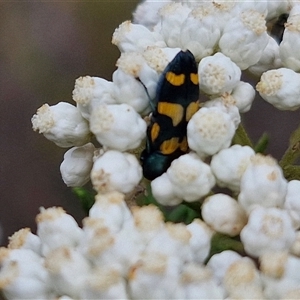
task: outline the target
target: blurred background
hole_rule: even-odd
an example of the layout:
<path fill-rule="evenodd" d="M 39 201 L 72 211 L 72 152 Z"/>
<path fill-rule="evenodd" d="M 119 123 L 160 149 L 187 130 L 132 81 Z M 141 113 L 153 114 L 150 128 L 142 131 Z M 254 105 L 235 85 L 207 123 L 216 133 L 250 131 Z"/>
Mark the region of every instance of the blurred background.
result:
<path fill-rule="evenodd" d="M 84 215 L 78 200 L 69 188 L 65 186 L 60 176 L 59 167 L 66 149 L 61 149 L 31 129 L 31 117 L 42 104 L 47 103 L 53 105 L 60 101 L 72 102 L 72 92 L 76 77 L 87 75 L 110 79 L 120 52 L 111 43 L 111 37 L 116 27 L 122 22 L 131 18 L 131 14 L 138 1 L 120 1 L 56 2 L 2 2 L 0 13 L 0 115 L 0 129 L 1 135 L 0 148 L 0 223 L 3 229 L 0 245 L 7 245 L 7 237 L 22 227 L 29 227 L 35 232 L 35 216 L 39 211 L 39 207 L 62 206 L 80 222 Z M 268 150 L 275 158 L 280 158 L 288 144 L 288 137 L 299 122 L 299 112 L 280 112 L 260 99 L 256 99 L 252 110 L 244 115 L 244 121 L 251 136 L 255 142 L 265 131 L 272 137 Z M 251 78 L 252 83 L 256 85 L 256 80 Z"/>

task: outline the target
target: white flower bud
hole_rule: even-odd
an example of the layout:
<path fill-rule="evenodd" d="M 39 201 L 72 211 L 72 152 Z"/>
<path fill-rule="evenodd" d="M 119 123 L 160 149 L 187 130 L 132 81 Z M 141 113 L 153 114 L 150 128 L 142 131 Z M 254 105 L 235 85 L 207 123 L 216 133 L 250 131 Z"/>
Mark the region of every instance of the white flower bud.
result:
<path fill-rule="evenodd" d="M 295 239 L 295 232 L 293 228 L 291 220 L 287 212 L 284 210 L 272 207 L 273 208 L 255 207 L 250 213 L 247 225 L 242 229 L 240 236 L 246 252 L 252 256 L 257 257 L 269 251 L 288 250 L 292 245 Z"/>
<path fill-rule="evenodd" d="M 51 106 L 45 104 L 38 109 L 36 114 L 31 119 L 34 131 L 38 131 L 44 135 L 48 139 L 53 142 L 60 147 L 65 147 L 80 146 L 86 144 L 90 139 L 90 133 L 88 123 L 82 116 L 78 108 L 68 103 L 64 102 L 59 102 L 58 104 Z"/>
<path fill-rule="evenodd" d="M 98 267 L 88 274 L 86 281 L 80 293 L 80 299 L 121 299 L 125 300 L 128 299 L 127 294 L 126 288 L 126 284 L 125 280 L 118 271 L 108 266 L 103 267 Z"/>
<path fill-rule="evenodd" d="M 267 7 L 268 11 L 266 19 L 269 20 L 279 16 L 284 13 L 288 13 L 288 12 L 290 9 L 291 2 L 288 0 L 284 0 L 282 1 L 267 1 Z"/>
<path fill-rule="evenodd" d="M 104 79 L 96 77 L 85 76 L 80 78 L 76 79 L 74 89 L 72 93 L 73 99 L 77 104 L 77 106 L 80 111 L 82 115 L 85 119 L 89 120 L 92 111 L 95 106 L 102 104 L 112 104 L 116 103 L 113 92 L 113 83 Z"/>
<path fill-rule="evenodd" d="M 216 231 L 230 236 L 234 236 L 238 235 L 243 228 L 247 222 L 247 216 L 243 208 L 239 205 L 237 201 L 229 196 L 224 194 L 216 194 L 207 198 L 206 198 L 202 205 L 202 216 L 204 221 L 212 228 Z"/>
<path fill-rule="evenodd" d="M 132 219 L 132 216 L 130 211 L 126 204 L 124 194 L 117 192 L 112 192 L 104 194 L 97 194 L 95 197 L 95 203 L 91 208 L 88 215 L 92 218 L 98 218 L 104 220 L 104 225 L 108 227 L 112 232 L 119 232 L 126 222 Z"/>
<path fill-rule="evenodd" d="M 225 275 L 228 269 L 233 263 L 242 259 L 241 255 L 238 254 L 238 253 L 231 250 L 226 250 L 219 253 L 213 255 L 210 259 L 207 264 L 208 267 L 212 269 L 215 280 L 221 285 L 223 281 Z"/>
<path fill-rule="evenodd" d="M 228 268 L 225 273 L 223 281 L 223 285 L 228 293 L 230 298 L 235 299 L 264 299 L 263 288 L 258 271 L 256 268 L 252 260 L 247 257 L 245 257 L 232 263 Z"/>
<path fill-rule="evenodd" d="M 212 234 L 213 234 L 212 230 L 206 225 L 206 223 L 199 219 L 194 219 L 192 223 L 191 223 L 186 226 L 187 230 L 191 233 L 191 237 L 189 241 L 190 248 L 192 253 L 192 261 L 198 263 L 204 263 L 204 262 L 208 255 L 210 250 Z"/>
<path fill-rule="evenodd" d="M 82 237 L 83 231 L 78 225 L 75 220 L 72 216 L 67 214 L 61 207 L 54 207 L 46 209 L 42 208 L 40 212 L 36 217 L 37 227 L 37 234 L 40 238 L 42 242 L 42 252 L 44 255 L 48 253 L 52 250 L 58 248 L 62 246 L 68 246 L 72 247 L 77 245 Z"/>
<path fill-rule="evenodd" d="M 257 154 L 251 157 L 251 161 L 248 165 L 241 178 L 240 193 L 238 197 L 238 201 L 248 213 L 254 207 L 258 205 L 265 207 L 282 207 L 285 199 L 287 188 L 287 180 L 284 178 L 282 170 L 275 159 L 270 156 L 264 156 L 261 154 Z"/>
<path fill-rule="evenodd" d="M 280 56 L 284 66 L 297 72 L 300 72 L 300 56 L 297 50 L 295 49 L 299 49 L 300 45 L 300 7 L 299 3 L 294 5 L 289 14 L 287 21 L 284 25 L 285 28 L 282 41 L 279 46 Z"/>
<path fill-rule="evenodd" d="M 203 92 L 210 95 L 220 95 L 226 92 L 231 92 L 233 88 L 237 85 L 240 80 L 241 74 L 241 70 L 230 58 L 219 52 L 211 56 L 209 56 L 202 59 L 199 64 L 198 73 L 200 80 L 200 87 Z"/>
<path fill-rule="evenodd" d="M 162 40 L 158 40 L 156 35 L 144 26 L 137 24 L 133 24 L 129 21 L 125 21 L 116 29 L 113 35 L 112 39 L 112 43 L 118 47 L 121 52 L 141 52 L 149 46 L 154 46 L 156 45 L 162 47 L 166 46 Z"/>
<path fill-rule="evenodd" d="M 88 273 L 92 270 L 88 261 L 81 253 L 76 250 L 72 248 L 65 247 L 61 247 L 52 251 L 46 256 L 45 261 L 45 267 L 50 274 L 51 283 L 57 293 L 63 295 L 65 294 L 75 298 L 78 298 L 81 290 L 83 289 Z"/>
<path fill-rule="evenodd" d="M 238 107 L 240 113 L 244 113 L 250 110 L 251 106 L 256 94 L 255 90 L 252 86 L 252 85 L 246 82 L 240 81 L 234 88 L 232 91 L 231 96 L 234 100 L 235 105 Z"/>
<path fill-rule="evenodd" d="M 116 149 L 114 150 L 124 151 L 137 148 L 145 137 L 146 133 L 147 124 L 135 110 L 129 104 L 116 104 L 114 105 L 100 105 L 92 112 L 90 120 L 90 126 L 91 130 L 95 135 L 99 143 L 100 143 L 107 148 Z"/>
<path fill-rule="evenodd" d="M 224 299 L 225 292 L 222 287 L 218 286 L 214 279 L 213 279 L 211 270 L 205 267 L 201 266 L 197 264 L 190 264 L 185 264 L 181 274 L 181 278 L 180 282 L 183 287 L 185 294 L 185 299 Z"/>
<path fill-rule="evenodd" d="M 148 65 L 158 73 L 161 74 L 164 70 L 168 64 L 170 62 L 171 62 L 181 49 L 179 48 L 171 48 L 167 47 L 163 48 L 156 47 L 152 46 L 154 47 L 149 47 L 143 52 L 143 56 L 147 62 Z"/>
<path fill-rule="evenodd" d="M 263 50 L 262 55 L 258 62 L 255 64 L 249 67 L 249 71 L 253 74 L 257 76 L 261 76 L 262 74 L 263 73 L 271 69 L 276 69 L 282 67 L 282 63 L 280 58 L 279 55 L 279 46 L 275 39 L 270 36 L 269 35 L 269 40 L 267 45 L 265 49 Z"/>
<path fill-rule="evenodd" d="M 237 129 L 241 121 L 241 119 L 238 107 L 236 106 L 235 99 L 229 94 L 225 93 L 220 97 L 214 98 L 211 100 L 206 101 L 203 105 L 203 107 L 208 107 L 206 108 L 212 107 L 216 107 L 220 109 L 224 112 L 228 114 L 232 120 L 236 129 Z"/>
<path fill-rule="evenodd" d="M 105 219 L 87 217 L 83 221 L 83 229 L 85 234 L 78 248 L 94 265 L 102 267 L 105 266 L 109 266 L 119 271 L 124 277 L 128 273 L 130 266 L 138 261 L 140 253 L 145 249 L 145 246 L 140 239 L 140 235 L 135 231 L 134 227 L 130 226 L 121 230 L 117 233 L 112 231 L 104 225 Z"/>
<path fill-rule="evenodd" d="M 0 248 L 0 260 L 1 264 L 0 277 L 0 289 L 7 299 L 48 299 L 49 288 L 50 284 L 48 275 L 43 265 L 43 259 L 38 255 L 32 251 L 27 249 L 14 249 Z"/>
<path fill-rule="evenodd" d="M 182 261 L 191 261 L 192 256 L 191 255 L 191 251 L 189 243 L 190 242 L 191 234 L 185 225 L 181 223 L 166 223 L 164 230 L 163 230 L 150 240 L 146 248 L 146 253 L 161 253 L 169 257 L 175 256 Z M 164 247 L 161 246 L 164 245 Z"/>
<path fill-rule="evenodd" d="M 254 150 L 248 146 L 234 145 L 230 147 L 222 150 L 213 156 L 210 164 L 212 171 L 215 176 L 217 180 L 217 184 L 221 187 L 227 187 L 233 191 L 238 192 L 240 191 L 240 186 L 241 178 L 248 165 L 250 162 L 250 158 L 255 155 Z"/>
<path fill-rule="evenodd" d="M 137 159 L 134 155 L 127 153 L 123 153 L 111 150 L 104 153 L 103 155 L 96 159 L 91 172 L 91 178 L 94 188 L 97 192 L 102 193 L 114 191 L 118 191 L 122 193 L 127 193 L 132 191 L 142 178 L 142 169 Z"/>
<path fill-rule="evenodd" d="M 256 86 L 256 90 L 258 91 L 262 98 L 274 106 L 278 109 L 283 110 L 297 110 L 300 106 L 299 92 L 300 88 L 300 75 L 292 70 L 285 68 L 281 68 L 274 70 L 270 70 L 262 74 L 260 81 Z"/>
<path fill-rule="evenodd" d="M 292 220 L 294 228 L 297 229 L 300 227 L 300 203 L 299 199 L 300 191 L 300 181 L 298 180 L 291 180 L 287 185 L 287 192 L 284 204 L 284 208 L 289 214 Z"/>
<path fill-rule="evenodd" d="M 215 184 L 215 179 L 210 169 L 209 165 L 205 164 L 195 153 L 190 153 L 181 156 L 177 159 L 173 161 L 167 172 L 153 180 L 151 183 L 152 192 L 156 200 L 163 205 L 175 205 L 180 203 L 184 200 L 190 202 L 196 201 L 207 194 Z"/>
<path fill-rule="evenodd" d="M 9 241 L 8 248 L 11 249 L 26 249 L 31 250 L 40 256 L 41 252 L 41 241 L 39 237 L 31 232 L 30 228 L 23 228 L 16 232 L 11 236 L 9 237 Z"/>
<path fill-rule="evenodd" d="M 208 3 L 206 6 L 202 5 L 195 8 L 191 11 L 181 26 L 180 39 L 181 44 L 184 49 L 189 49 L 194 55 L 196 60 L 199 61 L 204 57 L 210 55 L 214 52 L 215 47 L 220 37 L 220 30 L 217 22 L 215 22 L 215 18 L 217 15 L 215 5 Z"/>
<path fill-rule="evenodd" d="M 183 22 L 187 17 L 191 10 L 188 7 L 184 6 L 180 3 L 176 3 L 172 2 L 167 4 L 161 8 L 159 12 L 161 17 L 160 23 L 160 31 L 159 31 L 168 47 L 174 48 L 178 47 L 181 48 L 180 34 Z"/>
<path fill-rule="evenodd" d="M 221 150 L 230 146 L 233 137 L 235 133 L 235 126 L 229 114 L 223 112 L 220 108 L 214 107 L 207 108 L 203 107 L 195 113 L 189 122 L 187 128 L 187 136 L 189 147 L 197 153 L 201 157 L 214 154 Z"/>
<path fill-rule="evenodd" d="M 153 68 L 149 66 L 143 54 L 136 52 L 131 52 L 129 53 L 122 53 L 116 64 L 118 68 L 113 74 L 114 92 L 118 103 L 126 103 L 130 105 L 139 113 L 141 113 L 149 111 L 149 100 L 155 98 L 157 85 L 159 79 L 159 75 Z"/>
<path fill-rule="evenodd" d="M 225 26 L 224 30 L 219 42 L 220 50 L 234 62 L 243 70 L 247 69 L 248 67 L 257 63 L 261 57 L 263 51 L 267 45 L 269 39 L 266 30 L 264 15 L 255 10 L 249 9 L 251 10 L 244 10 L 232 16 Z"/>
<path fill-rule="evenodd" d="M 165 5 L 166 3 L 170 3 L 173 1 L 171 0 L 166 0 L 162 2 L 161 0 L 146 0 L 139 4 L 133 14 L 134 22 L 135 23 L 143 25 L 149 29 L 153 28 L 154 25 L 158 23 L 160 18 L 159 15 L 159 9 Z"/>
<path fill-rule="evenodd" d="M 140 238 L 146 246 L 155 236 L 157 236 L 163 230 L 165 230 L 164 218 L 162 213 L 157 206 L 151 204 L 147 206 L 138 207 L 140 206 L 135 206 L 131 208 L 134 220 L 134 224 L 136 232 L 140 235 Z"/>
<path fill-rule="evenodd" d="M 173 298 L 183 299 L 182 295 L 178 294 L 180 270 L 182 263 L 178 257 L 174 256 L 170 257 L 161 253 L 149 252 L 151 253 L 144 253 L 136 264 L 131 267 L 128 280 L 130 299 L 175 299 Z"/>
<path fill-rule="evenodd" d="M 60 166 L 60 170 L 64 183 L 68 186 L 73 187 L 77 187 L 82 186 L 87 183 L 90 179 L 90 174 L 93 164 L 93 157 L 95 149 L 94 145 L 91 142 L 85 145 L 80 147 L 74 147 L 68 150 L 64 155 L 64 159 Z"/>
<path fill-rule="evenodd" d="M 300 265 L 300 259 L 288 254 L 288 251 L 272 251 L 265 253 L 259 257 L 260 261 L 260 268 L 263 275 L 263 282 L 265 287 L 264 291 L 266 296 L 270 299 L 298 299 L 298 297 L 287 297 L 297 290 L 299 296 L 299 287 L 300 277 L 298 272 Z"/>

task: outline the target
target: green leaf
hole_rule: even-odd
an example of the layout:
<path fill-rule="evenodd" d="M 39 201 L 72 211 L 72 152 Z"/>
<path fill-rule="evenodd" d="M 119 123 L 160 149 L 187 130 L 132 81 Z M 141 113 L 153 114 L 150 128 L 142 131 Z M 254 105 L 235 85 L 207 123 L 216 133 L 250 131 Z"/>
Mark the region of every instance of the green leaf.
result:
<path fill-rule="evenodd" d="M 72 188 L 73 193 L 79 198 L 81 205 L 87 216 L 90 209 L 93 205 L 95 201 L 95 195 L 96 193 L 94 191 L 92 192 L 82 187 L 76 187 Z"/>
<path fill-rule="evenodd" d="M 267 133 L 263 133 L 263 134 L 259 139 L 254 148 L 255 152 L 258 153 L 263 153 L 261 154 L 265 153 L 266 150 L 269 143 L 269 137 Z"/>
<path fill-rule="evenodd" d="M 242 255 L 245 255 L 245 251 L 243 246 L 239 238 L 240 237 L 231 237 L 227 235 L 219 233 L 215 233 L 212 238 L 211 243 L 211 247 L 209 255 L 206 261 L 206 263 L 208 262 L 211 257 L 215 254 L 219 253 L 226 250 L 231 250 L 236 252 Z"/>

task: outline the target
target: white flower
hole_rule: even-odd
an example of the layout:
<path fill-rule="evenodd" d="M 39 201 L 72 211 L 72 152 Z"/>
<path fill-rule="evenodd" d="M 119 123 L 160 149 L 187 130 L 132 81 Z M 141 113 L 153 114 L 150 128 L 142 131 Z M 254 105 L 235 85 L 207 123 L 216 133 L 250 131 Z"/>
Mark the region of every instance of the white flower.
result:
<path fill-rule="evenodd" d="M 150 111 L 150 106 L 149 101 L 155 98 L 156 89 L 158 80 L 158 73 L 150 67 L 141 53 L 133 52 L 128 53 L 122 53 L 116 64 L 118 68 L 113 74 L 114 93 L 117 103 L 126 103 L 130 105 L 139 113 L 145 114 Z"/>
<path fill-rule="evenodd" d="M 192 263 L 184 265 L 181 276 L 180 282 L 183 288 L 185 295 L 185 299 L 224 299 L 224 291 L 222 287 L 218 286 L 213 277 L 211 270 L 206 267 L 196 264 Z"/>
<path fill-rule="evenodd" d="M 231 92 L 234 87 L 236 86 L 240 79 L 241 75 L 241 70 L 230 58 L 219 52 L 211 56 L 209 56 L 202 59 L 199 64 L 198 73 L 200 80 L 200 87 L 203 92 L 210 95 L 220 95 L 226 92 Z"/>
<path fill-rule="evenodd" d="M 147 206 L 138 207 L 140 206 L 135 206 L 131 208 L 134 221 L 134 226 L 136 231 L 139 235 L 141 240 L 145 245 L 149 243 L 154 237 L 161 233 L 165 228 L 164 218 L 162 213 L 157 206 L 151 204 Z"/>
<path fill-rule="evenodd" d="M 257 63 L 261 57 L 263 51 L 267 45 L 269 39 L 266 30 L 264 15 L 259 12 L 252 9 L 241 11 L 232 16 L 226 24 L 219 42 L 220 50 L 234 62 L 243 70 L 247 69 L 248 67 Z"/>
<path fill-rule="evenodd" d="M 79 294 L 80 294 L 80 299 L 122 299 L 124 300 L 128 299 L 126 288 L 126 282 L 125 280 L 118 271 L 108 266 L 100 267 L 96 268 L 90 272 L 87 276 L 87 278 L 83 287 Z"/>
<path fill-rule="evenodd" d="M 279 16 L 284 13 L 288 13 L 290 9 L 290 6 L 291 2 L 287 0 L 282 0 L 284 1 L 267 1 L 267 5 L 268 11 L 267 16 L 267 20 L 270 20 L 274 18 Z"/>
<path fill-rule="evenodd" d="M 95 202 L 91 208 L 89 212 L 89 217 L 93 218 L 102 219 L 105 225 L 113 232 L 117 232 L 121 230 L 125 223 L 132 219 L 132 215 L 125 201 L 125 196 L 121 193 L 115 191 L 110 193 L 102 194 L 97 194 L 95 197 Z"/>
<path fill-rule="evenodd" d="M 93 108 L 100 104 L 112 104 L 116 103 L 113 92 L 113 83 L 104 79 L 96 77 L 85 76 L 80 78 L 76 79 L 74 89 L 72 93 L 73 100 L 76 102 L 78 108 L 85 119 L 89 120 L 91 112 L 92 112 Z"/>
<path fill-rule="evenodd" d="M 270 70 L 262 74 L 261 78 L 256 87 L 257 91 L 258 91 L 262 98 L 277 108 L 281 110 L 297 110 L 300 106 L 299 92 L 300 90 L 300 75 L 292 70 L 285 68 L 280 68 L 275 70 Z"/>
<path fill-rule="evenodd" d="M 180 203 L 184 200 L 190 202 L 196 201 L 208 193 L 215 184 L 215 179 L 208 165 L 201 161 L 201 159 L 194 153 L 190 153 L 181 156 L 177 159 L 173 161 L 167 172 L 158 177 L 151 182 L 152 193 L 158 202 L 164 205 L 176 205 Z"/>
<path fill-rule="evenodd" d="M 181 50 L 180 48 L 171 48 L 167 47 L 161 48 L 153 46 L 148 48 L 143 52 L 143 56 L 147 62 L 147 64 L 159 74 L 160 74 L 164 71 L 166 67 L 174 58 Z"/>
<path fill-rule="evenodd" d="M 137 159 L 134 155 L 127 153 L 123 153 L 111 150 L 106 152 L 95 161 L 91 172 L 91 179 L 95 190 L 102 193 L 114 191 L 118 191 L 122 193 L 127 193 L 133 190 L 142 178 L 142 169 Z"/>
<path fill-rule="evenodd" d="M 240 236 L 246 252 L 252 256 L 257 257 L 269 251 L 288 250 L 292 245 L 295 239 L 295 232 L 292 225 L 292 222 L 287 212 L 284 210 L 272 207 L 273 208 L 256 207 L 250 213 L 247 225 L 242 229 Z"/>
<path fill-rule="evenodd" d="M 171 299 L 176 298 L 183 299 L 183 295 L 178 294 L 179 285 L 180 269 L 182 263 L 179 258 L 172 256 L 168 256 L 161 253 L 152 252 L 148 253 L 144 253 L 136 264 L 132 266 L 130 273 L 129 271 L 128 282 L 130 299 Z"/>
<path fill-rule="evenodd" d="M 248 165 L 241 178 L 240 191 L 241 191 L 238 197 L 239 204 L 240 203 L 248 213 L 255 206 L 259 205 L 265 207 L 282 207 L 285 199 L 287 187 L 287 180 L 284 178 L 282 170 L 275 159 L 270 156 L 264 156 L 261 153 L 251 157 L 251 161 Z"/>
<path fill-rule="evenodd" d="M 146 250 L 147 253 L 160 253 L 169 257 L 177 257 L 181 261 L 191 261 L 192 258 L 191 253 L 190 245 L 189 245 L 191 237 L 191 233 L 184 224 L 180 223 L 166 223 L 165 228 L 155 236 L 151 239 L 147 245 Z M 164 247 L 161 246 L 164 245 Z"/>
<path fill-rule="evenodd" d="M 159 13 L 159 9 L 168 3 L 172 3 L 172 0 L 164 0 L 163 2 L 160 0 L 144 0 L 143 2 L 139 4 L 133 14 L 134 22 L 135 23 L 143 25 L 148 28 L 150 29 L 156 24 L 157 24 L 160 18 Z"/>
<path fill-rule="evenodd" d="M 50 275 L 51 284 L 56 292 L 61 295 L 65 294 L 75 298 L 77 298 L 85 284 L 86 278 L 89 273 L 92 270 L 88 261 L 80 252 L 73 248 L 65 247 L 60 247 L 50 252 L 45 258 L 45 267 L 48 271 Z"/>
<path fill-rule="evenodd" d="M 168 47 L 176 48 L 177 47 L 181 48 L 180 34 L 183 22 L 187 17 L 191 10 L 188 7 L 184 6 L 180 3 L 176 3 L 172 2 L 167 4 L 161 8 L 159 12 L 161 17 L 159 24 L 159 30 L 157 29 L 155 30 L 159 31 Z"/>
<path fill-rule="evenodd" d="M 76 187 L 82 186 L 87 183 L 90 179 L 90 174 L 93 164 L 93 159 L 95 148 L 92 143 L 89 143 L 80 147 L 74 147 L 68 150 L 64 155 L 64 159 L 60 166 L 60 171 L 64 182 L 67 186 Z"/>
<path fill-rule="evenodd" d="M 90 139 L 90 133 L 88 123 L 82 116 L 78 108 L 68 103 L 64 102 L 59 102 L 58 104 L 51 106 L 45 104 L 38 109 L 36 114 L 31 119 L 34 131 L 38 131 L 44 135 L 48 139 L 53 142 L 57 145 L 61 147 L 65 147 L 80 146 L 86 144 Z"/>
<path fill-rule="evenodd" d="M 231 250 L 226 250 L 219 253 L 213 255 L 208 262 L 207 265 L 213 271 L 213 275 L 215 279 L 218 283 L 220 285 L 222 284 L 224 277 L 228 269 L 233 263 L 242 259 L 242 256 L 238 254 L 238 253 Z"/>
<path fill-rule="evenodd" d="M 279 46 L 275 39 L 270 36 L 269 35 L 269 40 L 267 45 L 265 49 L 264 49 L 261 57 L 257 63 L 249 67 L 249 71 L 253 74 L 257 76 L 261 76 L 262 74 L 263 73 L 271 69 L 276 69 L 282 67 L 282 63 L 280 58 L 279 55 Z"/>
<path fill-rule="evenodd" d="M 295 295 L 299 295 L 300 277 L 298 272 L 300 265 L 300 258 L 289 255 L 287 251 L 272 251 L 263 254 L 259 257 L 260 263 L 260 269 L 263 275 L 263 281 L 265 288 L 265 295 L 270 299 L 297 299 L 300 297 L 295 297 Z M 297 290 L 299 293 L 294 294 Z"/>
<path fill-rule="evenodd" d="M 235 105 L 238 107 L 240 113 L 244 113 L 250 110 L 251 106 L 256 94 L 255 90 L 252 86 L 252 85 L 246 82 L 240 81 L 239 81 L 232 91 L 231 95 L 229 96 L 233 97 Z"/>
<path fill-rule="evenodd" d="M 247 216 L 243 208 L 239 205 L 237 201 L 229 196 L 224 194 L 216 194 L 207 198 L 206 198 L 202 205 L 202 211 L 201 209 L 203 219 L 208 225 L 216 231 L 222 233 L 226 234 L 230 236 L 237 236 L 243 228 L 247 222 Z"/>
<path fill-rule="evenodd" d="M 287 21 L 284 26 L 285 28 L 282 41 L 279 46 L 280 56 L 284 66 L 297 72 L 300 72 L 300 56 L 297 50 L 300 46 L 300 4 L 294 5 L 289 14 Z"/>
<path fill-rule="evenodd" d="M 292 220 L 294 228 L 297 229 L 300 227 L 300 203 L 299 199 L 300 195 L 300 181 L 298 180 L 290 180 L 292 181 L 288 182 L 287 188 L 287 192 L 284 204 L 284 209 L 286 209 L 290 216 Z"/>
<path fill-rule="evenodd" d="M 137 148 L 145 137 L 146 133 L 147 124 L 135 110 L 129 104 L 117 104 L 113 105 L 100 105 L 96 108 L 93 111 L 90 118 L 90 124 L 91 130 L 95 135 L 99 143 L 100 143 L 107 148 L 116 149 L 114 150 L 124 151 Z"/>
<path fill-rule="evenodd" d="M 128 273 L 130 266 L 135 263 L 139 258 L 140 253 L 145 249 L 145 246 L 140 239 L 140 235 L 136 232 L 134 227 L 130 226 L 124 228 L 118 232 L 114 232 L 107 227 L 103 218 L 96 218 L 88 217 L 83 220 L 83 230 L 85 234 L 78 248 L 81 253 L 91 261 L 93 265 L 101 267 L 108 266 L 112 267 L 124 276 Z"/>
<path fill-rule="evenodd" d="M 206 6 L 202 5 L 195 8 L 190 12 L 188 16 L 183 23 L 181 27 L 180 36 L 180 43 L 184 49 L 189 49 L 194 55 L 196 60 L 199 61 L 204 57 L 212 54 L 217 43 L 220 37 L 220 30 L 216 21 L 215 23 L 216 11 L 216 7 L 208 2 Z"/>
<path fill-rule="evenodd" d="M 207 257 L 209 253 L 211 244 L 211 240 L 213 232 L 206 224 L 206 223 L 199 219 L 194 219 L 192 223 L 191 223 L 186 226 L 187 230 L 191 233 L 191 237 L 189 241 L 190 248 L 192 253 L 192 261 L 198 263 L 203 263 Z"/>
<path fill-rule="evenodd" d="M 1 264 L 0 277 L 0 289 L 7 299 L 47 299 L 49 295 L 49 277 L 43 265 L 43 259 L 38 255 L 32 251 L 27 249 L 12 249 L 0 248 L 0 260 Z"/>
<path fill-rule="evenodd" d="M 230 147 L 222 150 L 213 156 L 210 164 L 212 171 L 215 176 L 217 180 L 217 184 L 221 187 L 227 187 L 236 192 L 240 191 L 240 186 L 241 178 L 248 165 L 250 162 L 250 158 L 255 155 L 254 150 L 248 146 L 234 145 Z"/>
<path fill-rule="evenodd" d="M 236 130 L 241 122 L 241 118 L 238 107 L 236 106 L 235 99 L 229 94 L 225 93 L 220 97 L 214 98 L 205 102 L 202 107 L 208 107 L 206 108 L 212 107 L 216 107 L 218 108 L 229 115 L 233 122 Z"/>
<path fill-rule="evenodd" d="M 121 52 L 135 52 L 133 51 L 141 52 L 149 46 L 154 46 L 156 45 L 161 47 L 165 47 L 167 45 L 161 40 L 157 39 L 157 35 L 153 34 L 149 29 L 143 26 L 138 24 L 134 24 L 129 21 L 125 21 L 116 29 L 113 35 L 112 39 L 112 43 L 118 47 Z"/>
<path fill-rule="evenodd" d="M 23 228 L 16 232 L 11 236 L 9 237 L 9 241 L 8 248 L 11 249 L 26 249 L 31 250 L 40 256 L 41 252 L 41 248 L 42 246 L 40 238 L 36 235 L 31 232 L 30 228 Z"/>
<path fill-rule="evenodd" d="M 188 144 L 190 148 L 196 152 L 200 157 L 214 154 L 221 150 L 230 146 L 233 137 L 235 133 L 235 125 L 230 116 L 230 115 L 224 112 L 220 108 L 214 107 L 209 108 L 203 107 L 195 113 L 189 122 L 187 128 L 187 134 Z"/>
<path fill-rule="evenodd" d="M 36 216 L 37 228 L 37 234 L 42 242 L 42 252 L 44 255 L 48 253 L 52 250 L 64 246 L 76 246 L 79 242 L 83 234 L 82 230 L 78 225 L 75 220 L 72 216 L 67 214 L 61 207 L 53 207 L 47 209 L 41 208 L 40 213 Z"/>
<path fill-rule="evenodd" d="M 229 298 L 236 299 L 262 299 L 264 298 L 262 281 L 261 282 L 259 273 L 255 266 L 253 261 L 249 257 L 245 257 L 232 263 L 228 268 L 225 273 L 223 281 L 223 285 L 226 290 L 229 294 Z"/>

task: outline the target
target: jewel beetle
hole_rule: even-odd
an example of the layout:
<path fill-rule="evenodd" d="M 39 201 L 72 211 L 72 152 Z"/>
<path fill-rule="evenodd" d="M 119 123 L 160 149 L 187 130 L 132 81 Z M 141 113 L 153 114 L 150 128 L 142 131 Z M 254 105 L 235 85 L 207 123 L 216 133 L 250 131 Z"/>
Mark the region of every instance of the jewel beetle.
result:
<path fill-rule="evenodd" d="M 189 50 L 184 51 L 180 51 L 170 63 L 166 67 L 159 80 L 155 98 L 154 107 L 151 117 L 150 124 L 147 129 L 147 136 L 146 147 L 141 156 L 141 160 L 143 168 L 143 174 L 145 178 L 152 180 L 166 172 L 172 161 L 188 151 L 187 136 L 187 124 L 193 115 L 199 108 L 199 84 L 198 79 L 197 64 L 193 55 Z"/>

